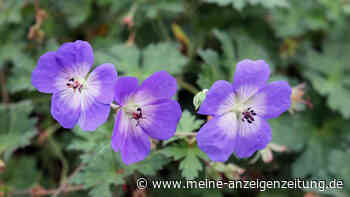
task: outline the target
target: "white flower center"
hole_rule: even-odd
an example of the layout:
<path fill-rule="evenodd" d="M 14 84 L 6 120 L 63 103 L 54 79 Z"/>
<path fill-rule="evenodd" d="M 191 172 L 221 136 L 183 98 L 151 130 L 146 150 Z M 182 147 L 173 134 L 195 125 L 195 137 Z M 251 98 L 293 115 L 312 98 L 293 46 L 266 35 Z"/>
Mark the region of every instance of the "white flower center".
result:
<path fill-rule="evenodd" d="M 79 77 L 74 77 L 70 78 L 66 84 L 66 86 L 69 88 L 71 88 L 75 91 L 73 92 L 79 91 L 81 93 L 83 89 L 87 89 L 87 84 L 85 79 L 81 77 L 77 76 Z"/>
<path fill-rule="evenodd" d="M 254 116 L 256 116 L 256 113 L 251 105 L 250 106 L 248 100 L 240 100 L 238 96 L 237 95 L 236 100 L 237 101 L 234 105 L 231 111 L 235 113 L 239 121 L 240 120 L 243 122 L 247 122 L 250 124 L 254 122 L 255 120 Z"/>

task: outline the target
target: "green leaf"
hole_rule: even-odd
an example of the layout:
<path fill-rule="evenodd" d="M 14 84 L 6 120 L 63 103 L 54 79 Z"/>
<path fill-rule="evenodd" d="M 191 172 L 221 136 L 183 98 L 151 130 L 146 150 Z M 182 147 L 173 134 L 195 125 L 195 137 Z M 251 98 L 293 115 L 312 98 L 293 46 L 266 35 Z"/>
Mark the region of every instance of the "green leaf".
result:
<path fill-rule="evenodd" d="M 327 102 L 329 107 L 334 110 L 338 111 L 342 114 L 344 118 L 350 118 L 350 107 L 347 103 L 350 98 L 350 89 L 346 83 L 346 79 L 350 77 L 348 73 L 348 63 L 350 59 L 346 52 L 350 49 L 350 42 L 344 42 L 340 43 L 336 41 L 327 41 L 324 46 L 325 46 L 322 54 L 313 50 L 307 53 L 307 64 L 309 68 L 305 74 L 306 77 L 310 79 L 313 86 L 320 94 L 327 97 Z"/>
<path fill-rule="evenodd" d="M 21 9 L 22 9 L 26 2 L 27 1 L 19 0 L 8 0 L 4 1 L 1 1 L 0 4 L 0 25 L 2 25 L 6 23 L 20 23 L 22 19 L 21 13 Z"/>
<path fill-rule="evenodd" d="M 293 165 L 292 172 L 293 172 L 293 176 L 297 178 L 300 177 L 306 177 L 309 175 L 313 175 L 319 173 L 325 163 L 325 159 L 327 159 L 323 156 L 325 155 L 324 149 L 318 140 L 314 138 L 313 137 L 310 141 L 306 150 L 298 159 Z"/>
<path fill-rule="evenodd" d="M 289 150 L 293 150 L 297 151 L 301 150 L 308 141 L 310 137 L 313 128 L 311 123 L 310 125 L 310 120 L 306 117 L 301 114 L 296 114 L 292 116 L 285 114 L 280 117 L 276 119 L 272 119 L 269 121 L 272 131 L 272 142 L 281 145 L 285 145 Z"/>
<path fill-rule="evenodd" d="M 115 153 L 112 149 L 110 143 L 113 125 L 106 123 L 93 132 L 83 132 L 79 127 L 75 127 L 73 131 L 78 138 L 73 140 L 71 144 L 66 149 L 71 150 L 82 151 L 80 158 L 85 166 L 82 171 L 79 172 L 76 177 L 73 178 L 72 183 L 77 184 L 82 184 L 87 188 L 91 188 L 89 195 L 93 197 L 96 196 L 112 196 L 111 190 L 112 186 L 123 184 L 129 175 L 139 172 L 144 175 L 155 175 L 157 171 L 163 168 L 170 160 L 163 155 L 156 151 L 151 152 L 144 160 L 127 166 L 122 161 L 119 153 Z"/>
<path fill-rule="evenodd" d="M 177 134 L 186 133 L 191 133 L 198 129 L 202 125 L 204 121 L 201 120 L 197 120 L 195 116 L 191 114 L 188 110 L 185 110 L 183 113 L 181 118 L 178 124 L 176 131 Z M 176 135 L 174 136 L 168 140 L 164 141 L 163 145 L 164 144 L 165 145 L 176 140 L 186 138 L 186 136 Z"/>
<path fill-rule="evenodd" d="M 176 43 L 170 42 L 165 42 L 161 43 L 148 45 L 144 50 L 143 53 L 143 70 L 148 73 L 153 73 L 160 70 L 165 70 L 169 72 L 171 74 L 179 74 L 187 62 L 188 61 L 186 57 L 181 54 L 178 49 L 178 45 Z"/>
<path fill-rule="evenodd" d="M 9 104 L 8 106 L 4 105 L 0 105 L 0 121 L 1 125 L 0 138 L 0 153 L 4 153 L 6 160 L 16 149 L 24 147 L 30 144 L 30 140 L 35 134 L 36 136 L 37 131 L 35 127 L 36 119 L 34 118 L 30 118 L 29 115 L 32 110 L 32 103 L 28 101 L 24 101 L 16 104 Z"/>
<path fill-rule="evenodd" d="M 98 49 L 96 53 L 96 59 L 98 63 L 110 62 L 114 63 L 118 71 L 122 71 L 125 75 L 129 75 L 137 77 L 141 80 L 145 79 L 155 72 L 162 70 L 166 70 L 171 74 L 179 74 L 187 63 L 188 59 L 181 54 L 177 49 L 178 44 L 171 42 L 163 42 L 161 43 L 148 45 L 144 50 L 140 51 L 137 47 L 133 46 L 130 47 L 125 45 L 115 45 L 110 48 L 104 49 Z"/>
<path fill-rule="evenodd" d="M 111 185 L 107 183 L 101 183 L 103 184 L 99 184 L 93 187 L 92 188 L 89 193 L 89 196 L 94 197 L 112 197 L 113 195 L 111 191 Z"/>
<path fill-rule="evenodd" d="M 82 159 L 84 163 L 88 161 L 90 158 L 90 154 L 102 154 L 102 153 L 110 148 L 110 139 L 112 135 L 112 125 L 107 123 L 97 128 L 96 131 L 92 132 L 86 132 L 82 131 L 80 127 L 78 126 L 75 127 L 72 132 L 78 137 L 74 140 L 67 146 L 67 150 L 83 151 L 81 152 L 86 153 L 88 154 L 82 154 Z"/>
<path fill-rule="evenodd" d="M 331 152 L 328 157 L 329 167 L 329 171 L 333 174 L 338 178 L 338 181 L 340 179 L 344 181 L 344 183 L 349 183 L 350 179 L 350 169 L 348 163 L 349 165 L 350 159 L 350 155 L 349 151 L 345 152 L 340 150 L 335 150 Z M 350 187 L 346 184 L 344 184 L 347 190 L 350 191 Z"/>
<path fill-rule="evenodd" d="M 101 153 L 97 153 L 91 156 L 91 159 L 87 161 L 86 166 L 72 179 L 72 183 L 77 184 L 83 184 L 87 188 L 93 188 L 89 193 L 92 197 L 96 196 L 112 196 L 111 191 L 109 188 L 112 184 L 117 185 L 124 183 L 124 178 L 129 174 L 126 174 L 121 171 L 119 171 L 115 156 L 116 154 L 109 147 L 109 150 L 104 151 Z M 99 192 L 103 192 L 100 195 Z"/>
<path fill-rule="evenodd" d="M 0 173 L 0 179 L 5 182 L 6 185 L 11 187 L 13 189 L 22 190 L 27 189 L 33 186 L 37 183 L 39 176 L 39 172 L 37 171 L 36 162 L 34 158 L 26 156 L 23 156 L 19 158 L 12 157 L 7 163 L 7 167 L 5 171 L 6 172 Z"/>
<path fill-rule="evenodd" d="M 218 53 L 210 49 L 203 50 L 199 50 L 198 52 L 201 58 L 204 60 L 205 64 L 202 64 L 202 72 L 199 73 L 199 77 L 197 83 L 200 87 L 204 89 L 208 89 L 215 81 L 220 80 L 232 81 L 235 70 L 235 67 L 238 62 L 245 59 L 260 60 L 262 59 L 269 63 L 273 69 L 273 62 L 270 57 L 266 49 L 246 35 L 247 33 L 243 31 L 237 31 L 233 32 L 233 37 L 231 38 L 229 33 L 222 31 L 214 30 L 214 34 L 220 43 L 223 53 L 221 57 L 218 54 Z"/>
<path fill-rule="evenodd" d="M 309 31 L 327 29 L 328 25 L 324 15 L 324 10 L 317 1 L 289 1 L 290 6 L 287 10 L 286 8 L 280 9 L 271 9 L 271 23 L 273 28 L 279 37 L 295 37 L 300 36 L 304 34 Z"/>
<path fill-rule="evenodd" d="M 191 114 L 188 110 L 185 110 L 183 113 L 181 118 L 177 127 L 177 131 L 180 132 L 192 132 L 196 130 L 202 125 L 204 121 L 202 120 L 197 120 L 195 116 Z"/>
<path fill-rule="evenodd" d="M 139 71 L 140 60 L 141 56 L 140 51 L 137 47 L 133 46 L 127 46 L 123 44 L 119 44 L 121 45 L 115 45 L 109 48 L 105 48 L 96 50 L 95 55 L 96 63 L 97 65 L 102 64 L 106 62 L 113 63 L 116 67 L 118 72 L 120 71 L 128 73 L 134 73 Z"/>
<path fill-rule="evenodd" d="M 139 172 L 144 175 L 148 175 L 151 176 L 156 175 L 157 171 L 162 169 L 164 166 L 170 162 L 170 159 L 166 158 L 160 151 L 151 151 L 151 152 L 145 159 L 141 161 L 128 166 L 123 163 L 121 159 L 120 154 L 117 154 L 117 159 L 120 165 L 124 170 L 130 174 L 134 173 L 135 171 Z"/>
<path fill-rule="evenodd" d="M 248 5 L 260 5 L 266 8 L 284 7 L 288 7 L 289 5 L 287 0 L 267 0 L 269 1 L 263 0 L 205 0 L 206 2 L 211 3 L 215 3 L 221 6 L 226 6 L 230 4 L 236 9 L 240 11 L 242 11 L 242 9 Z"/>
<path fill-rule="evenodd" d="M 215 81 L 228 78 L 225 75 L 221 70 L 220 66 L 219 65 L 215 66 L 207 64 L 202 64 L 202 71 L 198 73 L 199 77 L 196 83 L 203 89 L 208 89 L 212 86 Z"/>
<path fill-rule="evenodd" d="M 216 38 L 220 41 L 221 45 L 224 55 L 224 65 L 228 67 L 231 67 L 236 59 L 235 52 L 236 54 L 236 52 L 233 45 L 233 41 L 226 32 L 223 32 L 218 30 L 214 30 L 214 34 Z"/>
<path fill-rule="evenodd" d="M 237 44 L 237 57 L 238 57 L 237 61 L 240 61 L 246 59 L 250 59 L 257 60 L 262 59 L 271 64 L 272 61 L 271 61 L 266 49 L 264 48 L 253 40 L 246 36 L 237 36 L 235 40 Z"/>
<path fill-rule="evenodd" d="M 72 183 L 77 184 L 83 184 L 87 188 L 92 188 L 89 194 L 91 197 L 98 196 L 111 196 L 111 191 L 109 187 L 119 185 L 124 183 L 128 176 L 132 175 L 137 171 L 144 175 L 155 175 L 157 171 L 163 168 L 170 160 L 163 155 L 158 152 L 153 152 L 144 160 L 133 164 L 128 166 L 122 162 L 121 158 L 119 153 L 114 152 L 110 146 L 104 151 L 98 151 L 90 156 L 89 154 L 89 159 L 85 159 L 85 166 L 81 172 L 80 172 L 73 178 Z"/>
<path fill-rule="evenodd" d="M 72 1 L 59 1 L 55 4 L 59 7 L 60 11 L 64 13 L 70 26 L 75 27 L 76 27 L 84 22 L 89 16 L 91 12 L 92 6 L 92 0 L 76 0 Z"/>
<path fill-rule="evenodd" d="M 198 177 L 199 173 L 203 168 L 202 164 L 200 160 L 200 159 L 207 160 L 208 160 L 208 156 L 204 153 L 194 144 L 180 143 L 182 144 L 178 144 L 168 147 L 164 148 L 164 149 L 160 151 L 167 156 L 172 158 L 173 156 L 174 160 L 178 160 L 182 159 L 180 162 L 179 168 L 182 170 L 182 176 L 189 180 L 193 179 L 197 177 Z"/>
<path fill-rule="evenodd" d="M 219 57 L 219 56 L 214 50 L 210 49 L 207 49 L 203 50 L 199 50 L 198 53 L 199 55 L 207 64 L 215 66 L 216 65 L 220 64 Z"/>
<path fill-rule="evenodd" d="M 292 165 L 292 174 L 294 178 L 302 177 L 304 178 L 311 177 L 312 180 L 330 178 L 334 177 L 331 172 L 336 168 L 330 168 L 332 163 L 328 157 L 331 153 L 340 149 L 344 146 L 348 144 L 345 137 L 349 135 L 346 128 L 349 124 L 341 118 L 329 120 L 324 122 L 322 128 L 314 128 L 308 131 L 311 135 L 308 141 L 304 151 L 297 159 Z"/>
<path fill-rule="evenodd" d="M 31 84 L 31 74 L 36 64 L 32 57 L 26 54 L 23 49 L 25 47 L 21 44 L 15 44 L 6 44 L 0 47 L 0 59 L 4 61 L 8 61 L 12 63 L 13 67 L 11 70 L 11 74 L 8 79 L 7 85 L 7 89 L 8 89 L 10 93 L 15 93 L 24 90 L 34 90 L 34 88 Z M 4 65 L 0 65 L 0 67 Z"/>

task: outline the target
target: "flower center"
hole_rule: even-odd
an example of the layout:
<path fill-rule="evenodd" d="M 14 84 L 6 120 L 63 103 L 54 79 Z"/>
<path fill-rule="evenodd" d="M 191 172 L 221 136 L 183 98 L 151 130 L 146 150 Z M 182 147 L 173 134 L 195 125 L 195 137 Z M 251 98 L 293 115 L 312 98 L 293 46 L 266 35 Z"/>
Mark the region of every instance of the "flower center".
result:
<path fill-rule="evenodd" d="M 71 78 L 70 78 L 66 84 L 66 85 L 68 88 L 72 88 L 74 91 L 75 93 L 77 89 L 80 93 L 81 93 L 83 89 L 84 87 L 85 89 L 85 80 L 82 78 L 78 79 L 73 77 Z"/>
<path fill-rule="evenodd" d="M 253 108 L 252 107 L 249 103 L 249 100 L 244 99 L 246 100 L 239 99 L 239 97 L 236 97 L 236 102 L 233 107 L 231 111 L 235 113 L 239 121 L 240 120 L 243 122 L 247 121 L 250 124 L 254 122 L 255 120 L 254 116 L 256 116 L 257 115 Z"/>
<path fill-rule="evenodd" d="M 137 108 L 136 112 L 133 112 L 132 115 L 133 119 L 138 120 L 143 118 L 142 115 L 142 109 L 141 108 Z"/>
<path fill-rule="evenodd" d="M 139 126 L 141 120 L 146 118 L 144 117 L 142 108 L 136 105 L 127 105 L 123 107 L 125 111 L 125 112 L 129 117 L 131 119 L 136 121 L 136 126 Z"/>
<path fill-rule="evenodd" d="M 247 122 L 250 124 L 255 121 L 254 116 L 256 116 L 256 114 L 252 108 L 250 107 L 249 106 L 246 110 L 241 113 L 242 114 L 241 119 L 242 122 L 248 121 Z"/>

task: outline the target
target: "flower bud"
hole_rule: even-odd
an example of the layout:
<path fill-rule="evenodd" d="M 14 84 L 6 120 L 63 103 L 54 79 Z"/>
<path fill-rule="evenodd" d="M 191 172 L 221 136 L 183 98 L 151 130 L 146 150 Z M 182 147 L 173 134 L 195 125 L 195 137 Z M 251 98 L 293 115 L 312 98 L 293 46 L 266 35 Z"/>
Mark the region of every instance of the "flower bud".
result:
<path fill-rule="evenodd" d="M 196 110 L 199 109 L 199 108 L 201 104 L 204 100 L 206 97 L 207 91 L 208 93 L 208 89 L 205 89 L 195 95 L 193 100 L 193 104 L 194 104 Z"/>

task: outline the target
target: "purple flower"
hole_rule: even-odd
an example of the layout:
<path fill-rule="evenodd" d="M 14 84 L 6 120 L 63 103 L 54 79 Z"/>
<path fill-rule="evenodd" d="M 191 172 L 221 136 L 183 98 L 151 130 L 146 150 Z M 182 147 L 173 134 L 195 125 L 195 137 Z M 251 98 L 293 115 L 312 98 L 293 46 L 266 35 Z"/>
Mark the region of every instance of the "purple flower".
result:
<path fill-rule="evenodd" d="M 102 64 L 92 71 L 88 78 L 86 77 L 93 64 L 93 50 L 88 42 L 80 41 L 64 43 L 56 52 L 47 52 L 39 58 L 38 64 L 32 73 L 32 85 L 41 92 L 53 94 L 51 106 L 51 115 L 65 128 L 73 128 L 77 122 L 84 131 L 92 131 L 105 122 L 108 117 L 110 110 L 110 106 L 114 97 L 114 88 L 117 76 L 114 66 L 111 64 Z"/>
<path fill-rule="evenodd" d="M 210 115 L 214 117 L 204 125 L 200 130 L 197 136 L 197 142 L 200 149 L 206 153 L 213 161 L 226 161 L 233 152 L 240 158 L 250 157 L 255 151 L 263 149 L 271 140 L 271 129 L 267 121 L 268 119 L 277 117 L 290 107 L 290 103 L 291 89 L 287 82 L 281 81 L 272 82 L 267 84 L 269 78 L 270 72 L 268 64 L 262 60 L 255 61 L 249 60 L 243 60 L 237 64 L 236 70 L 232 84 L 222 80 L 215 82 L 208 92 L 206 98 L 203 102 L 198 112 L 199 114 Z"/>
<path fill-rule="evenodd" d="M 150 152 L 151 145 L 149 136 L 156 139 L 165 140 L 173 136 L 176 130 L 177 125 L 182 113 L 179 104 L 170 98 L 176 93 L 177 86 L 176 81 L 177 80 L 164 71 L 160 71 L 152 75 L 139 86 L 138 85 L 138 80 L 133 77 L 121 77 L 117 80 L 115 92 L 115 100 L 119 107 L 119 109 L 116 115 L 114 129 L 112 139 L 112 147 L 115 152 L 120 151 L 123 162 L 129 164 L 143 160 Z"/>

